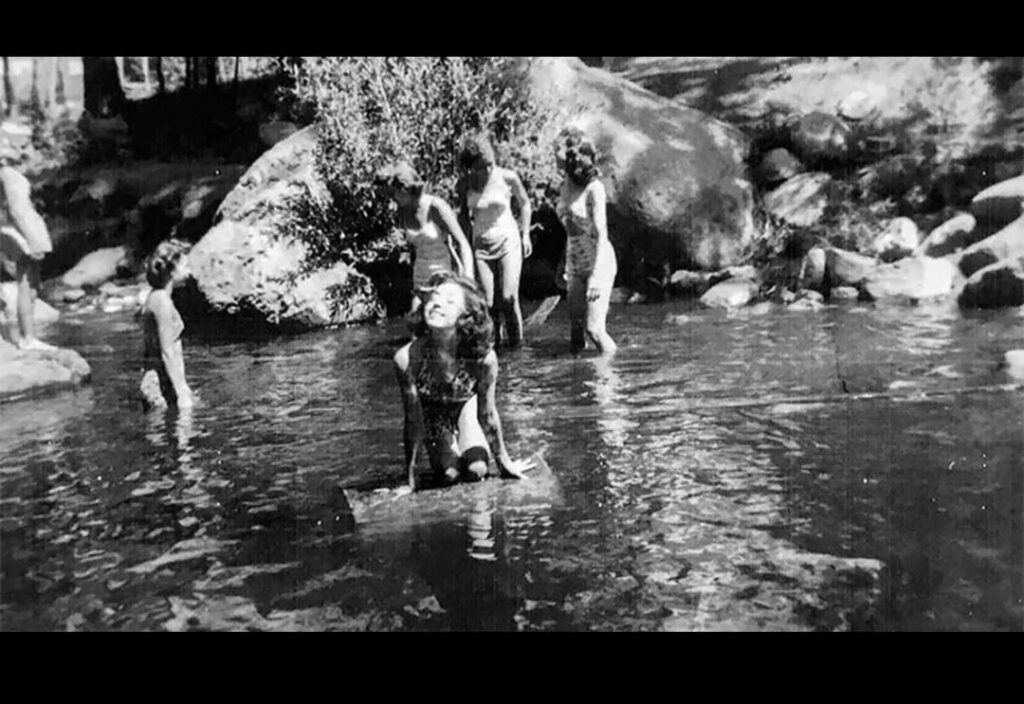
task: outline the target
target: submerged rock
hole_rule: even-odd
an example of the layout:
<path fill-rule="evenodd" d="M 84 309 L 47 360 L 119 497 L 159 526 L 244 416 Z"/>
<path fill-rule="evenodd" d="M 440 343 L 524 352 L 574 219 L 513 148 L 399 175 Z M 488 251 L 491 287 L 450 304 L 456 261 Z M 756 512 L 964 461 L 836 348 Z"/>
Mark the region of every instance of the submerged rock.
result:
<path fill-rule="evenodd" d="M 701 304 L 710 308 L 737 308 L 747 305 L 756 295 L 758 291 L 757 283 L 744 279 L 729 279 L 712 286 L 700 299 Z"/>
<path fill-rule="evenodd" d="M 88 380 L 91 374 L 91 369 L 84 359 L 77 353 L 68 349 L 59 349 L 51 351 L 22 351 L 6 340 L 0 339 L 0 402 L 13 400 L 26 396 L 74 387 Z"/>

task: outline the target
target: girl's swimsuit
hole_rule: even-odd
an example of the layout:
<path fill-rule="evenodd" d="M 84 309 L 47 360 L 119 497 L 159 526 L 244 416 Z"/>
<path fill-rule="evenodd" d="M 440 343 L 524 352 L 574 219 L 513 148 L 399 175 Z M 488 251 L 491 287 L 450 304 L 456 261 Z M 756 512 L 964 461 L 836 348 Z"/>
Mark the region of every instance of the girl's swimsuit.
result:
<path fill-rule="evenodd" d="M 427 442 L 436 445 L 449 445 L 457 433 L 459 416 L 465 404 L 477 394 L 477 380 L 467 367 L 466 360 L 457 357 L 455 373 L 451 380 L 440 379 L 431 371 L 429 360 L 425 358 L 416 376 L 416 386 L 423 412 L 423 419 Z"/>
<path fill-rule="evenodd" d="M 513 245 L 519 243 L 519 231 L 511 207 L 512 191 L 497 168 L 493 168 L 482 192 L 468 191 L 466 197 L 473 224 L 473 245 L 475 257 L 482 260 L 490 260 L 502 258 Z"/>
<path fill-rule="evenodd" d="M 576 279 L 589 280 L 592 287 L 610 291 L 613 285 L 617 267 L 614 250 L 608 241 L 599 242 L 597 229 L 588 209 L 587 201 L 592 185 L 584 189 L 574 197 L 570 197 L 568 187 L 564 186 L 557 207 L 557 213 L 567 231 L 567 246 L 565 270 L 567 280 L 572 281 Z"/>
<path fill-rule="evenodd" d="M 415 260 L 413 272 L 413 284 L 415 288 L 421 288 L 425 286 L 433 274 L 443 271 L 453 271 L 452 252 L 448 245 L 448 237 L 441 232 L 433 221 L 429 220 L 420 230 L 405 229 L 405 236 L 408 243 L 415 249 Z"/>
<path fill-rule="evenodd" d="M 176 401 L 176 393 L 164 366 L 156 317 L 148 308 L 143 312 L 142 321 L 144 344 L 144 373 L 140 386 L 140 390 L 146 403 L 152 407 L 165 407 L 170 402 Z M 172 309 L 172 323 L 175 333 L 175 340 L 179 339 L 184 328 L 184 324 L 177 310 Z"/>

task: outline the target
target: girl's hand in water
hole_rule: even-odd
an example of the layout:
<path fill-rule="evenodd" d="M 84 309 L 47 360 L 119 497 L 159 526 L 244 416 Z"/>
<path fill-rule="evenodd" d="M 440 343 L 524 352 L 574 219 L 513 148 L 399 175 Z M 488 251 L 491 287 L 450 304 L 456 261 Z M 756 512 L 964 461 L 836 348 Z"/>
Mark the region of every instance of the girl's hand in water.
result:
<path fill-rule="evenodd" d="M 520 460 L 511 460 L 506 457 L 505 461 L 498 463 L 498 467 L 502 478 L 511 478 L 524 479 L 526 473 L 536 468 L 536 461 L 532 459 Z"/>

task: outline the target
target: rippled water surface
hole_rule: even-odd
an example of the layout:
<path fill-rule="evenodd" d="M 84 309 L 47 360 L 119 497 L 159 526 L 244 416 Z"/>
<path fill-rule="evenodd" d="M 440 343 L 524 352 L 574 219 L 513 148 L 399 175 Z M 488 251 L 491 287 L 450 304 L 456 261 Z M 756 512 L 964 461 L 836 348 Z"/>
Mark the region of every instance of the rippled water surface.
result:
<path fill-rule="evenodd" d="M 48 337 L 80 351 L 93 366 L 93 382 L 81 391 L 0 406 L 0 627 L 4 630 L 910 630 L 1024 630 L 1024 429 L 1024 392 L 1005 388 L 1004 351 L 1024 347 L 1024 319 L 1017 311 L 965 316 L 952 307 L 882 308 L 854 305 L 813 313 L 758 306 L 730 315 L 673 304 L 613 308 L 608 325 L 622 347 L 612 362 L 568 355 L 564 303 L 525 351 L 503 354 L 498 403 L 513 456 L 541 455 L 551 470 L 529 483 L 491 481 L 372 504 L 348 499 L 401 481 L 401 412 L 389 359 L 405 334 L 403 325 L 327 332 L 260 342 L 212 342 L 186 337 L 187 374 L 203 403 L 188 415 L 146 415 L 134 401 L 142 339 L 130 314 L 67 317 Z"/>

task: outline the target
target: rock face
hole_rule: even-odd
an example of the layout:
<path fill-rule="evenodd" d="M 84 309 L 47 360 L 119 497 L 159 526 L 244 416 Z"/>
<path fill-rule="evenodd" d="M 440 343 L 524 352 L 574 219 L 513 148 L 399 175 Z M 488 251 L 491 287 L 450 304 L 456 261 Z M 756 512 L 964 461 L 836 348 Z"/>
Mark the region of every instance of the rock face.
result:
<path fill-rule="evenodd" d="M 562 111 L 563 116 L 585 132 L 608 159 L 601 169 L 609 200 L 609 231 L 620 260 L 620 271 L 630 271 L 642 263 L 649 275 L 667 263 L 672 271 L 679 268 L 718 269 L 737 263 L 755 234 L 752 187 L 747 178 L 744 161 L 749 146 L 746 138 L 736 129 L 702 113 L 668 101 L 624 79 L 587 66 L 577 59 L 546 57 L 531 60 L 528 69 L 533 93 L 537 99 Z"/>
<path fill-rule="evenodd" d="M 822 217 L 828 202 L 827 190 L 832 177 L 824 173 L 809 173 L 795 176 L 765 196 L 765 206 L 771 214 L 790 224 L 802 227 L 809 227 L 817 223 Z"/>
<path fill-rule="evenodd" d="M 700 299 L 701 304 L 710 308 L 738 308 L 746 305 L 758 293 L 758 286 L 755 282 L 745 279 L 730 279 L 712 286 Z"/>
<path fill-rule="evenodd" d="M 958 300 L 960 306 L 967 308 L 992 308 L 1024 305 L 1024 254 L 1018 258 L 1003 260 L 978 270 L 972 274 L 965 284 Z"/>
<path fill-rule="evenodd" d="M 1020 217 L 998 232 L 972 245 L 961 252 L 958 256 L 959 267 L 965 276 L 970 277 L 977 271 L 1004 259 L 1015 259 L 1024 254 L 1024 217 Z"/>
<path fill-rule="evenodd" d="M 331 197 L 316 171 L 313 152 L 317 142 L 316 126 L 304 129 L 276 145 L 257 160 L 221 204 L 213 227 L 190 252 L 190 264 L 200 293 L 213 312 L 237 315 L 284 330 L 297 331 L 377 319 L 383 313 L 369 279 L 342 263 L 325 270 L 307 270 L 307 246 L 289 232 L 296 202 L 323 203 Z"/>
<path fill-rule="evenodd" d="M 21 397 L 76 386 L 88 380 L 91 374 L 90 368 L 83 358 L 74 351 L 66 349 L 59 349 L 55 351 L 21 351 L 5 340 L 0 339 L 0 402 L 14 400 Z"/>
<path fill-rule="evenodd" d="M 865 279 L 862 285 L 867 294 L 874 300 L 892 300 L 915 301 L 948 295 L 954 292 L 961 277 L 955 264 L 947 260 L 927 257 L 913 257 L 890 263 L 878 265 Z"/>
<path fill-rule="evenodd" d="M 61 280 L 64 285 L 74 288 L 91 287 L 97 287 L 115 277 L 120 265 L 126 261 L 127 250 L 122 246 L 99 249 L 90 253 L 84 257 L 69 271 L 65 273 Z"/>
<path fill-rule="evenodd" d="M 942 257 L 953 253 L 975 243 L 978 239 L 975 234 L 977 222 L 974 216 L 969 213 L 960 213 L 933 230 L 928 235 L 916 248 L 914 254 L 935 257 Z"/>
<path fill-rule="evenodd" d="M 841 118 L 819 111 L 815 111 L 801 117 L 793 131 L 793 139 L 801 156 L 807 161 L 819 161 L 823 159 L 838 159 L 848 156 L 850 149 L 851 130 Z"/>

